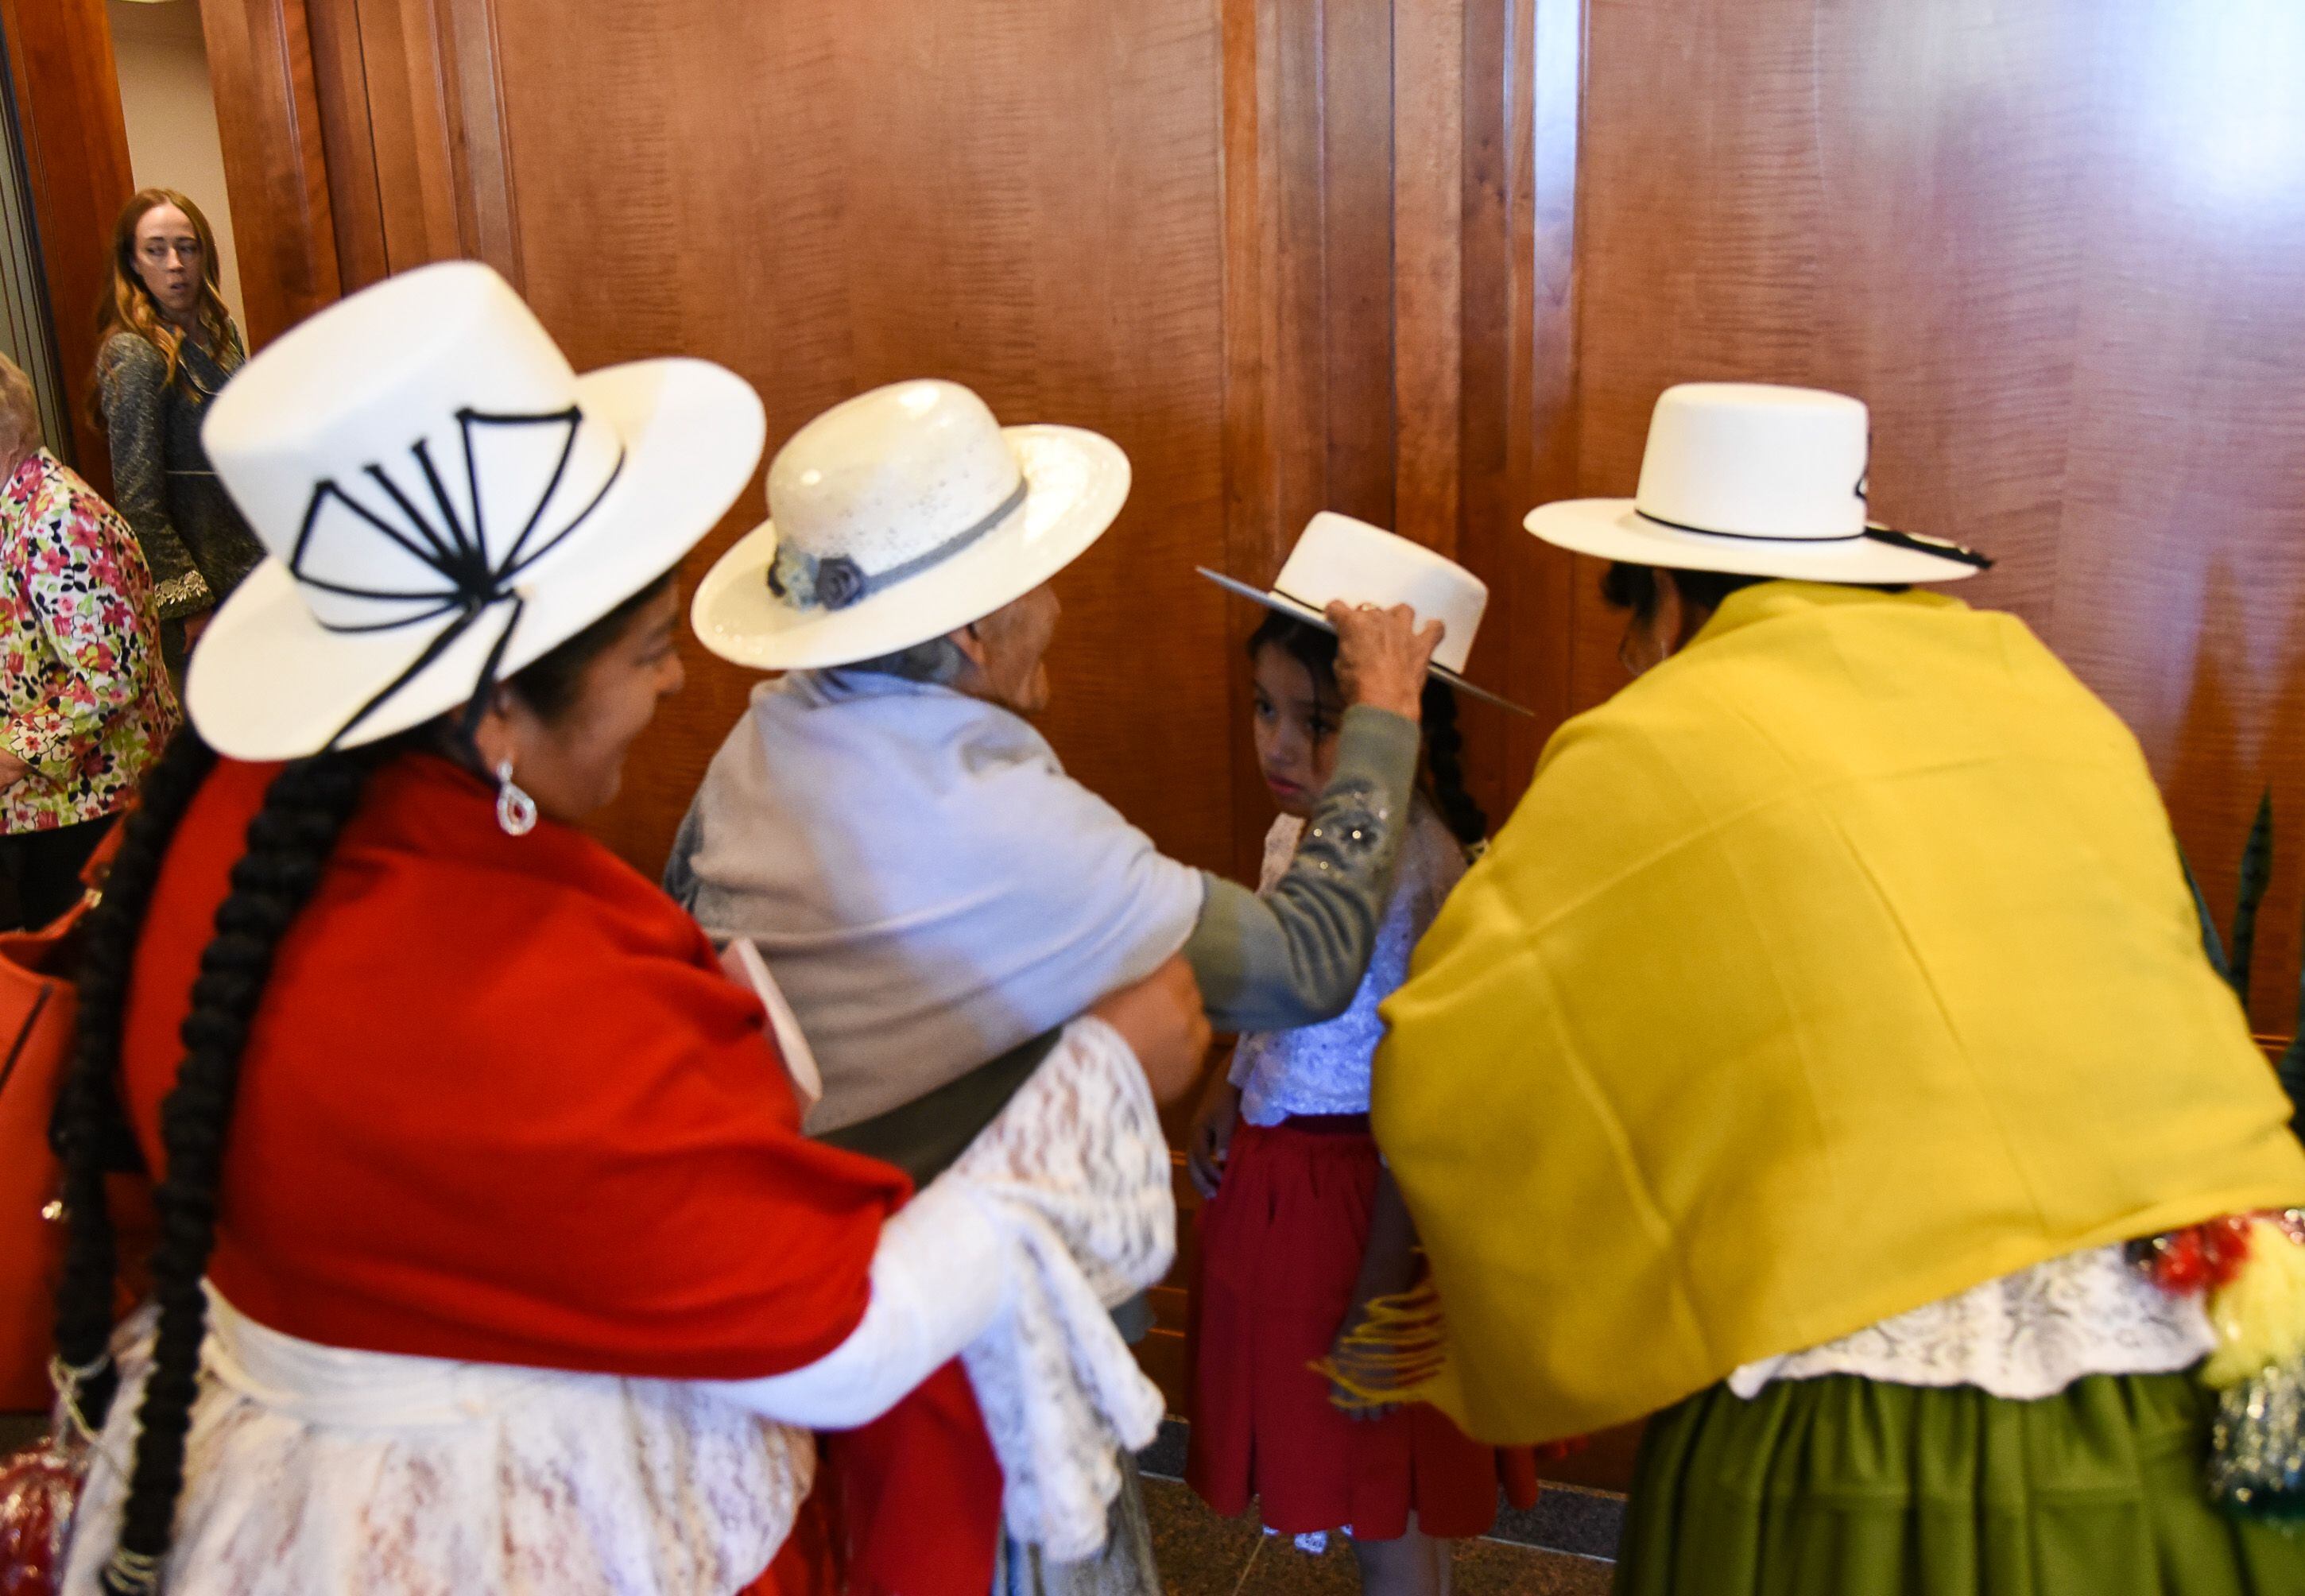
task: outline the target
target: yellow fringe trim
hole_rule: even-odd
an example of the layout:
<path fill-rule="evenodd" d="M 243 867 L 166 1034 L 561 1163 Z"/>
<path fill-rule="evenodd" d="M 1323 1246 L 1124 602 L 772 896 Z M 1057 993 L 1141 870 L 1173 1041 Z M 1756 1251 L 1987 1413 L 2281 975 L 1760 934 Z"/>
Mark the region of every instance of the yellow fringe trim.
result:
<path fill-rule="evenodd" d="M 2234 1278 L 2210 1295 L 2207 1309 L 2220 1345 L 2202 1368 L 2201 1380 L 2214 1389 L 2226 1390 L 2242 1384 L 2268 1369 L 2305 1356 L 2305 1250 L 2277 1222 L 2256 1218 L 2250 1223 L 2247 1254 Z"/>
<path fill-rule="evenodd" d="M 1366 1411 L 1419 1400 L 1419 1391 L 1440 1375 L 1445 1354 L 1444 1320 L 1438 1292 L 1429 1276 L 1407 1291 L 1371 1301 L 1358 1324 L 1339 1341 L 1336 1352 L 1307 1366 L 1333 1383 L 1332 1405 L 1347 1411 Z"/>

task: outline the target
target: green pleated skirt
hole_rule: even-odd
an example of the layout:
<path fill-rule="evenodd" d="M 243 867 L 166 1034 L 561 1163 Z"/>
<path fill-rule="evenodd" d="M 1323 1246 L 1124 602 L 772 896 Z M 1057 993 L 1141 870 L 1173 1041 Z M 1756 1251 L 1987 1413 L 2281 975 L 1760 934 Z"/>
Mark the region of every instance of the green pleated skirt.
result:
<path fill-rule="evenodd" d="M 1636 1474 L 1616 1586 L 1619 1596 L 2305 1596 L 2305 1536 L 2268 1524 L 2233 1519 L 2211 1505 L 2201 1485 L 2212 1401 L 2188 1375 L 2087 1377 L 2056 1396 L 2030 1402 L 1997 1399 L 1972 1387 L 1924 1389 L 1844 1376 L 1773 1383 L 1749 1403 L 1717 1386 L 1660 1414 L 1648 1424 Z"/>

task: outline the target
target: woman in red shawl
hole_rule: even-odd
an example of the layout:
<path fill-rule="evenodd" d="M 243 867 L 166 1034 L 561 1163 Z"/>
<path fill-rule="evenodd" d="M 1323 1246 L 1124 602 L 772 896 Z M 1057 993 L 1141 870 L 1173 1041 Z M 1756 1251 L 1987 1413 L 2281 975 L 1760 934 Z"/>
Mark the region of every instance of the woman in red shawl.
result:
<path fill-rule="evenodd" d="M 313 318 L 255 360 L 212 412 L 206 439 L 220 476 L 274 554 L 218 613 L 187 684 L 192 724 L 156 771 L 91 924 L 78 1057 L 59 1113 L 72 1240 L 59 1313 L 60 1361 L 80 1414 L 102 1430 L 74 1532 L 66 1592 L 727 1592 L 823 1584 L 824 1515 L 801 1514 L 815 1470 L 809 1430 L 864 1426 L 844 1471 L 849 1581 L 914 1592 L 982 1591 L 989 1579 L 999 1484 L 967 1388 L 949 1361 L 1002 1310 L 1011 1240 L 982 1196 L 941 1179 L 916 1197 L 889 1166 L 806 1142 L 757 998 L 727 980 L 694 923 L 573 824 L 615 796 L 626 751 L 681 676 L 670 568 L 728 506 L 758 459 L 763 417 L 743 382 L 698 361 L 647 361 L 578 377 L 501 278 L 461 262 L 397 277 Z M 159 1178 L 155 1315 L 115 1334 L 104 1170 L 136 1159 Z M 1196 998 L 1154 989 L 1077 1023 L 1107 1058 L 1138 1050 L 1190 1069 Z M 875 1501 L 902 1507 L 901 1538 L 875 1534 Z"/>

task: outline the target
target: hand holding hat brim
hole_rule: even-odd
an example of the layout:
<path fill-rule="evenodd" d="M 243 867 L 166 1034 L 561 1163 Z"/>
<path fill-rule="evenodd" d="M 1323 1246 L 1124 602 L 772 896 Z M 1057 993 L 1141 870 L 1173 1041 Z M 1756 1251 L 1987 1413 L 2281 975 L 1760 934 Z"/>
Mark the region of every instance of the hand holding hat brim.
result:
<path fill-rule="evenodd" d="M 1205 567 L 1195 567 L 1200 574 L 1229 591 L 1264 607 L 1331 633 L 1336 630 L 1324 614 L 1289 596 L 1258 588 Z M 1456 690 L 1518 715 L 1534 716 L 1531 710 L 1475 684 L 1457 673 L 1438 665 L 1430 665 L 1427 672 Z"/>

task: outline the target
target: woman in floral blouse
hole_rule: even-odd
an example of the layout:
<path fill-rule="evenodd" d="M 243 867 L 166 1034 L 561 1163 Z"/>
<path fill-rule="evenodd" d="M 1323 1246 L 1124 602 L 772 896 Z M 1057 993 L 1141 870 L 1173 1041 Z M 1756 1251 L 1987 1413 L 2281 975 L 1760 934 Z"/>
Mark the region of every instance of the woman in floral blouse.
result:
<path fill-rule="evenodd" d="M 162 662 L 152 581 L 133 534 L 117 513 L 44 447 L 31 386 L 21 369 L 0 356 L 0 875 L 15 884 L 14 923 L 38 926 L 62 912 L 80 894 L 79 871 L 172 731 L 178 713 Z"/>

